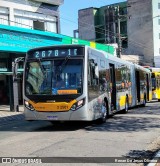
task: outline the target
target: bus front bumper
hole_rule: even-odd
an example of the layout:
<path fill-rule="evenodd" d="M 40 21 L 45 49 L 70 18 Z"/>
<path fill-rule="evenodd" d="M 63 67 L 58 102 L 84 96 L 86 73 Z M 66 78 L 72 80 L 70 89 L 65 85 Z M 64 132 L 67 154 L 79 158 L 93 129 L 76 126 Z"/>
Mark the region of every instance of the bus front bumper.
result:
<path fill-rule="evenodd" d="M 89 115 L 84 107 L 81 107 L 81 108 L 75 111 L 70 110 L 66 112 L 40 112 L 33 110 L 35 111 L 32 111 L 26 108 L 25 109 L 24 111 L 25 119 L 29 121 L 30 120 L 38 120 L 55 121 L 89 121 L 93 120 L 93 117 Z"/>

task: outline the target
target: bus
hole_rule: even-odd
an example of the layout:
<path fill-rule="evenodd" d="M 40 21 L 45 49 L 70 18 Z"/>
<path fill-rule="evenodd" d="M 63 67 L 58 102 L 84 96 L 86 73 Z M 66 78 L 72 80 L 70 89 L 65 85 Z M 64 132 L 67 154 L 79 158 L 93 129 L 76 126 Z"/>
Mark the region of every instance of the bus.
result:
<path fill-rule="evenodd" d="M 108 117 L 119 111 L 127 113 L 129 108 L 139 105 L 145 106 L 146 102 L 151 100 L 152 96 L 151 73 L 149 69 L 146 69 L 140 66 L 123 60 L 103 51 L 97 50 L 88 46 L 82 45 L 60 45 L 56 46 L 49 46 L 32 49 L 27 52 L 24 65 L 23 85 L 24 103 L 24 114 L 26 120 L 45 120 L 53 122 L 58 121 L 89 121 L 98 120 L 101 122 L 105 122 Z"/>
<path fill-rule="evenodd" d="M 152 73 L 152 85 L 153 99 L 158 99 L 159 102 L 160 100 L 160 68 L 150 68 L 150 69 Z"/>

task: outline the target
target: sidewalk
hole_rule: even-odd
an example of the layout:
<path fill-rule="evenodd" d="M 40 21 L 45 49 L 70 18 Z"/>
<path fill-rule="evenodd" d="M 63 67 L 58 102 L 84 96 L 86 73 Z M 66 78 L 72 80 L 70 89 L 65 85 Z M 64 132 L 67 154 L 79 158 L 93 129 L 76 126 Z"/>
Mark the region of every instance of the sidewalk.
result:
<path fill-rule="evenodd" d="M 10 123 L 12 121 L 20 120 L 24 119 L 23 111 L 24 111 L 23 105 L 20 105 L 19 108 L 19 112 L 11 112 L 10 110 L 10 106 L 8 105 L 0 105 L 0 125 Z"/>

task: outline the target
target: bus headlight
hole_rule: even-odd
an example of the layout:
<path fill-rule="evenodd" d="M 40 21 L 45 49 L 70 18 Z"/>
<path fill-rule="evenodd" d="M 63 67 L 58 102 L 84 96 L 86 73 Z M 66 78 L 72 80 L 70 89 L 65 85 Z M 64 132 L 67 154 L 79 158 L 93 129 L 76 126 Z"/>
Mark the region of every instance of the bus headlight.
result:
<path fill-rule="evenodd" d="M 34 111 L 34 107 L 27 101 L 24 101 L 24 106 L 28 109 L 32 111 Z"/>
<path fill-rule="evenodd" d="M 85 104 L 85 99 L 85 98 L 78 101 L 74 104 L 72 105 L 71 110 L 74 111 L 75 111 L 81 107 Z"/>

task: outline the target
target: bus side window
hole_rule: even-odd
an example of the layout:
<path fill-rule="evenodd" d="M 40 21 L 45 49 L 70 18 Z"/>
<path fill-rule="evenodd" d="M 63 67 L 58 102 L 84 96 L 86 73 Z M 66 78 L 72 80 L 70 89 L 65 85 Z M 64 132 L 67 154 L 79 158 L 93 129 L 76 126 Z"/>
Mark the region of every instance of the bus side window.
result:
<path fill-rule="evenodd" d="M 99 84 L 99 74 L 97 62 L 96 64 L 92 58 L 89 62 L 89 66 L 88 77 L 89 77 L 88 84 L 90 85 L 94 85 L 92 86 L 97 85 Z"/>
<path fill-rule="evenodd" d="M 89 101 L 91 101 L 99 96 L 99 75 L 98 66 L 93 59 L 91 59 L 89 60 L 88 69 L 88 90 L 89 94 L 88 92 L 88 97 Z"/>

